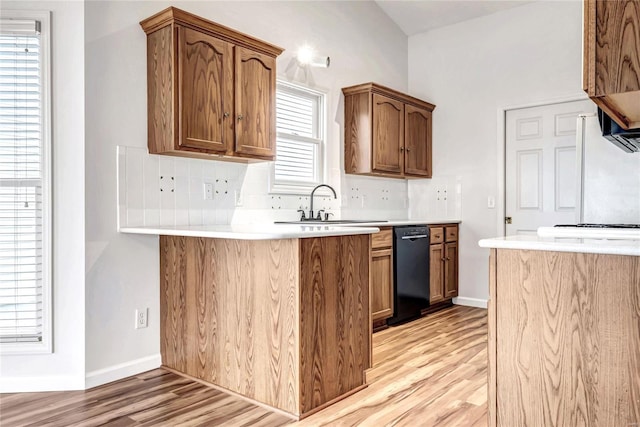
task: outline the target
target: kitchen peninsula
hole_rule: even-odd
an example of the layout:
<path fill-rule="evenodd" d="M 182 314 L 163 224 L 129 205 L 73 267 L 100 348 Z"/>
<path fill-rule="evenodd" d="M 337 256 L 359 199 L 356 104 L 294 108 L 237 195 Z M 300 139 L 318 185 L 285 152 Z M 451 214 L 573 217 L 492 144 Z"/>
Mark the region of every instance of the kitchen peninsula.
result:
<path fill-rule="evenodd" d="M 481 240 L 480 246 L 490 248 L 489 348 L 489 426 L 636 426 L 640 421 L 640 236 L 628 239 L 595 238 L 576 234 L 571 237 L 539 237 L 553 232 L 566 235 L 566 231 L 547 229 L 539 229 L 538 236 L 518 236 Z"/>
<path fill-rule="evenodd" d="M 299 418 L 307 416 L 365 387 L 365 370 L 370 367 L 369 260 L 369 234 L 378 232 L 378 228 L 286 225 L 122 228 L 122 232 L 160 235 L 160 280 L 161 352 L 163 365 L 182 374 L 201 380 Z"/>

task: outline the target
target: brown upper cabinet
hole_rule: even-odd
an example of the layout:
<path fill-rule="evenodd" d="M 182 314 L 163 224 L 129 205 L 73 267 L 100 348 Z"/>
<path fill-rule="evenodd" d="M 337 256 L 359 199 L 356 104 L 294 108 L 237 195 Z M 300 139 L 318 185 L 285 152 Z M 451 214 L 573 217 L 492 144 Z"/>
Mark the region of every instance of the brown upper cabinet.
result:
<path fill-rule="evenodd" d="M 149 153 L 197 157 L 220 156 L 229 160 L 245 160 L 254 159 L 273 160 L 275 156 L 275 110 L 276 58 L 283 49 L 173 7 L 170 7 L 139 23 L 147 35 L 148 138 Z"/>
<path fill-rule="evenodd" d="M 583 87 L 591 99 L 620 125 L 627 129 L 640 127 L 640 0 L 618 0 L 614 1 L 594 0 L 584 0 L 584 40 Z"/>
<path fill-rule="evenodd" d="M 400 178 L 418 177 L 430 178 L 432 174 L 431 166 L 432 162 L 432 112 L 436 106 L 429 103 L 374 83 L 367 83 L 342 89 L 345 99 L 345 172 L 351 174 L 373 175 Z"/>

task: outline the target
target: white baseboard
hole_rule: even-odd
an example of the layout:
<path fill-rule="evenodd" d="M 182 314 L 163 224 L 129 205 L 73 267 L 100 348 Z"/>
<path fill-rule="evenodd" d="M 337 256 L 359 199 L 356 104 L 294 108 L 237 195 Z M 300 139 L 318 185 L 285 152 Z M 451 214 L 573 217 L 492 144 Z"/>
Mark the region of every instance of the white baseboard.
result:
<path fill-rule="evenodd" d="M 85 384 L 85 389 L 91 388 L 121 379 L 157 368 L 161 366 L 161 355 L 159 354 L 154 355 L 127 362 L 109 367 L 86 373 Z"/>
<path fill-rule="evenodd" d="M 463 297 L 457 297 L 453 299 L 453 303 L 457 305 L 467 306 L 487 309 L 488 305 L 488 300 L 484 299 L 471 298 Z"/>
<path fill-rule="evenodd" d="M 0 384 L 0 393 L 40 392 L 57 391 L 84 390 L 84 378 L 80 375 L 78 376 L 52 376 L 30 377 L 2 377 Z"/>

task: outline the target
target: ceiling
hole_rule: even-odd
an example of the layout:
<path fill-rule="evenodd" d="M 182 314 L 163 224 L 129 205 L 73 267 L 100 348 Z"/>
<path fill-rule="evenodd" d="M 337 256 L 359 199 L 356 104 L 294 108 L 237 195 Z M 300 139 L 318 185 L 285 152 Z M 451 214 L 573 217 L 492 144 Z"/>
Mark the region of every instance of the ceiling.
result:
<path fill-rule="evenodd" d="M 389 17 L 409 36 L 475 18 L 526 4 L 532 2 L 524 0 L 374 0 Z"/>

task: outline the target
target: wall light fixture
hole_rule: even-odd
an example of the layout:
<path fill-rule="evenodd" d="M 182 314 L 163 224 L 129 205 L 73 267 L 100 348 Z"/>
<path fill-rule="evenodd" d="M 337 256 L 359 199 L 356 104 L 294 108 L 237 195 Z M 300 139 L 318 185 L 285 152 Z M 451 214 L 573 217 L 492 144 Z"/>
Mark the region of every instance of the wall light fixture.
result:
<path fill-rule="evenodd" d="M 305 45 L 298 49 L 296 58 L 300 66 L 305 66 L 323 68 L 328 68 L 330 64 L 330 56 L 322 56 L 317 54 L 314 49 L 307 45 Z"/>

